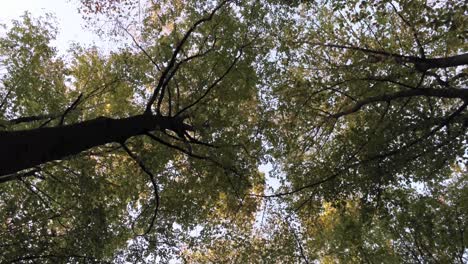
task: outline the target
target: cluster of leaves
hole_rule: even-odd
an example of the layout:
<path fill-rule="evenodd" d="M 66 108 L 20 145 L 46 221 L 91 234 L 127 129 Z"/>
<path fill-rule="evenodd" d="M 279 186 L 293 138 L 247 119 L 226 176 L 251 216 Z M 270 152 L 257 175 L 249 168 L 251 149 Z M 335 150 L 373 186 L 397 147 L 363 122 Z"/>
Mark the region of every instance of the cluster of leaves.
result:
<path fill-rule="evenodd" d="M 102 117 L 127 118 L 156 109 L 157 115 L 174 118 L 182 116 L 194 131 L 152 131 L 120 143 L 94 147 L 77 155 L 40 165 L 9 181 L 0 183 L 0 262 L 144 263 L 158 261 L 183 260 L 190 263 L 381 263 L 436 263 L 465 263 L 467 242 L 466 133 L 467 121 L 466 62 L 444 67 L 433 59 L 449 59 L 466 52 L 466 3 L 455 1 L 450 5 L 436 1 L 295 1 L 148 1 L 143 7 L 139 1 L 82 1 L 80 9 L 87 17 L 108 16 L 119 30 L 122 47 L 107 54 L 97 48 L 71 47 L 69 59 L 60 58 L 50 43 L 57 33 L 53 25 L 27 15 L 10 26 L 0 40 L 1 77 L 0 84 L 0 127 L 6 132 L 68 125 Z M 270 163 L 272 170 L 267 178 L 257 167 L 262 163 Z M 137 9 L 143 14 L 138 24 L 127 16 Z M 279 181 L 272 194 L 266 183 L 273 178 Z"/>
<path fill-rule="evenodd" d="M 414 62 L 398 57 L 445 58 L 466 52 L 466 33 L 454 26 L 466 22 L 460 15 L 463 9 L 454 11 L 449 20 L 435 27 L 447 11 L 445 4 L 414 1 L 375 1 L 371 4 L 364 1 L 334 1 L 322 5 L 304 4 L 288 10 L 289 16 L 295 17 L 293 22 L 282 13 L 276 19 L 276 41 L 279 45 L 274 54 L 277 58 L 271 66 L 275 74 L 270 74 L 264 89 L 266 109 L 271 109 L 270 116 L 271 124 L 265 133 L 274 147 L 270 151 L 278 164 L 275 173 L 280 178 L 285 177 L 290 184 L 283 186 L 281 192 L 273 196 L 294 196 L 287 198 L 304 229 L 302 240 L 310 255 L 302 257 L 304 261 L 317 259 L 323 262 L 406 262 L 464 262 L 466 245 L 465 222 L 454 204 L 462 204 L 467 191 L 462 179 L 456 180 L 455 168 L 460 167 L 466 174 L 466 96 L 455 99 L 430 96 L 406 96 L 407 91 L 436 89 L 461 90 L 466 89 L 466 68 L 422 69 Z M 455 190 L 465 194 L 454 197 L 447 194 Z M 427 223 L 416 219 L 426 215 Z M 453 185 L 447 186 L 447 181 L 456 181 Z M 448 237 L 459 237 L 455 242 Z"/>

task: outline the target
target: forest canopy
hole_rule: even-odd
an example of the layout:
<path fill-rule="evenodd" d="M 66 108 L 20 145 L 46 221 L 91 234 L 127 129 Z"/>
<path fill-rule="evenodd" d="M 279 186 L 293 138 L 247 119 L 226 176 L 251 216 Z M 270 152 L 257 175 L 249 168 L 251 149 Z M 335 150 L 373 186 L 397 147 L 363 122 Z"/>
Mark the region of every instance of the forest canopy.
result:
<path fill-rule="evenodd" d="M 258 0 L 187 1 L 79 0 L 77 9 L 88 23 L 86 28 L 115 43 L 114 49 L 105 52 L 97 46 L 71 45 L 65 55 L 52 45 L 58 30 L 48 17 L 35 17 L 28 13 L 0 29 L 0 263 L 468 263 L 468 210 L 467 165 L 468 87 L 467 5 L 465 1 L 382 0 L 368 1 L 319 0 L 315 1 Z"/>

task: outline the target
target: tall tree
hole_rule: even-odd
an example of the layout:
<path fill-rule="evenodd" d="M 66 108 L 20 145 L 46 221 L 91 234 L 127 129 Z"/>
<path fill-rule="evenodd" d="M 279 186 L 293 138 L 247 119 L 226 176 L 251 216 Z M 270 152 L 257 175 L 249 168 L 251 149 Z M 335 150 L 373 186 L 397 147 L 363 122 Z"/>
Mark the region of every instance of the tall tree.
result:
<path fill-rule="evenodd" d="M 429 262 L 466 262 L 466 139 L 468 93 L 466 87 L 466 4 L 417 1 L 325 1 L 321 2 L 257 1 L 226 1 L 148 1 L 144 6 L 138 1 L 81 1 L 80 10 L 94 28 L 98 19 L 111 20 L 104 32 L 122 46 L 107 54 L 94 47 L 73 46 L 67 58 L 59 56 L 50 44 L 57 30 L 51 24 L 26 14 L 20 20 L 14 21 L 0 40 L 1 71 L 0 96 L 0 232 L 1 262 L 35 263 L 40 262 L 125 262 L 138 263 L 177 260 L 195 263 L 278 263 Z M 273 167 L 268 178 L 257 169 L 263 162 Z M 272 191 L 265 182 L 279 178 Z"/>
<path fill-rule="evenodd" d="M 131 28 L 122 21 L 117 24 L 126 39 L 133 39 L 133 43 L 110 54 L 103 54 L 95 48 L 73 47 L 69 63 L 57 56 L 49 41 L 54 38 L 55 29 L 42 20 L 34 20 L 28 15 L 15 22 L 1 42 L 4 68 L 9 69 L 3 76 L 1 152 L 2 249 L 2 262 L 69 261 L 106 261 L 127 259 L 132 262 L 147 258 L 170 258 L 181 251 L 180 241 L 187 243 L 193 240 L 188 231 L 196 228 L 217 229 L 235 214 L 247 219 L 253 217 L 258 202 L 245 194 L 262 192 L 263 176 L 257 169 L 261 150 L 260 135 L 256 132 L 259 109 L 255 86 L 256 78 L 253 62 L 257 48 L 253 42 L 255 35 L 238 18 L 233 3 L 226 1 L 204 5 L 193 3 L 161 3 L 148 6 L 142 29 Z"/>
<path fill-rule="evenodd" d="M 334 262 L 379 262 L 383 259 L 393 262 L 464 262 L 466 245 L 465 222 L 459 206 L 464 203 L 461 195 L 454 202 L 448 193 L 452 191 L 465 193 L 467 105 L 466 72 L 466 33 L 462 28 L 466 21 L 463 15 L 466 10 L 464 2 L 445 3 L 417 1 L 333 1 L 291 7 L 286 11 L 294 20 L 281 13 L 276 17 L 275 40 L 282 45 L 275 52 L 282 69 L 267 79 L 264 92 L 268 97 L 266 104 L 272 121 L 267 133 L 274 147 L 270 151 L 275 158 L 277 175 L 291 183 L 270 197 L 283 197 L 291 206 L 291 213 L 298 216 L 304 230 L 303 244 L 309 246 L 309 259 Z M 416 215 L 426 215 L 432 210 L 443 212 L 442 206 L 452 211 L 426 217 L 426 221 L 418 221 Z M 330 223 L 324 223 L 320 215 L 331 213 Z M 443 215 L 451 215 L 451 220 L 437 222 Z M 447 234 L 457 233 L 455 240 L 449 241 Z M 428 236 L 439 242 L 428 243 Z M 450 188 L 448 182 L 454 182 Z"/>

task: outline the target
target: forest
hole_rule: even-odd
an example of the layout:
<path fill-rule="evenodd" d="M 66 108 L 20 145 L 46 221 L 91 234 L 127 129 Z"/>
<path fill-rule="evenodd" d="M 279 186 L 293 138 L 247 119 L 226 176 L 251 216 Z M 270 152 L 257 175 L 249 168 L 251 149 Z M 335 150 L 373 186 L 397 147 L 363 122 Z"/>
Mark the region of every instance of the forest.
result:
<path fill-rule="evenodd" d="M 0 263 L 468 263 L 468 66 L 468 7 L 464 0 L 295 0 L 75 0 L 76 10 L 87 22 L 84 28 L 115 44 L 112 50 L 73 43 L 63 55 L 53 44 L 59 30 L 51 15 L 36 17 L 27 13 L 0 28 Z"/>

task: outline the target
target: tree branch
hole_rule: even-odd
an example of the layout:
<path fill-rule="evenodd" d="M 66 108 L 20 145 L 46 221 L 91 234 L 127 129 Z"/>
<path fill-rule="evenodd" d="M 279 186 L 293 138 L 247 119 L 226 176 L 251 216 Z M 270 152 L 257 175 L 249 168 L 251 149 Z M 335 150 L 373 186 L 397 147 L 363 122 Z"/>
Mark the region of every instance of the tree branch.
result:
<path fill-rule="evenodd" d="M 434 58 L 421 58 L 414 56 L 401 55 L 399 54 L 365 48 L 358 47 L 345 45 L 332 44 L 328 44 L 312 42 L 305 41 L 301 43 L 303 43 L 315 46 L 329 47 L 332 48 L 346 49 L 364 52 L 364 53 L 377 55 L 382 56 L 393 59 L 398 63 L 409 63 L 413 64 L 418 71 L 424 72 L 430 69 L 439 68 L 443 68 L 454 67 L 468 64 L 468 53 L 446 57 Z"/>
<path fill-rule="evenodd" d="M 151 108 L 153 104 L 156 100 L 158 94 L 162 88 L 164 83 L 165 83 L 166 77 L 175 65 L 176 59 L 183 46 L 189 37 L 196 28 L 201 24 L 205 22 L 209 21 L 213 18 L 215 13 L 225 5 L 225 4 L 231 0 L 227 0 L 223 1 L 215 8 L 212 11 L 208 16 L 201 19 L 196 22 L 192 25 L 178 44 L 175 49 L 169 62 L 167 66 L 164 70 L 158 82 L 158 84 L 154 91 L 153 95 L 151 97 L 146 106 L 145 113 L 149 114 L 152 113 Z"/>
<path fill-rule="evenodd" d="M 213 88 L 226 77 L 235 65 L 240 57 L 242 56 L 242 48 L 239 55 L 235 57 L 235 58 L 231 64 L 225 72 L 208 87 L 207 88 L 203 95 L 193 102 L 185 107 L 176 114 L 175 117 L 179 116 L 181 114 L 197 104 L 206 97 Z"/>
<path fill-rule="evenodd" d="M 146 231 L 141 235 L 139 236 L 146 236 L 152 229 L 154 225 L 158 212 L 160 204 L 160 200 L 159 191 L 157 183 L 156 178 L 150 170 L 145 166 L 144 162 L 140 159 L 133 153 L 131 151 L 125 144 L 126 143 L 121 143 L 122 148 L 126 151 L 126 152 L 139 166 L 149 177 L 152 183 L 153 188 L 155 197 L 156 204 L 154 213 L 150 222 L 150 224 Z"/>
<path fill-rule="evenodd" d="M 12 181 L 17 179 L 21 179 L 30 176 L 36 176 L 36 173 L 40 171 L 40 169 L 39 168 L 35 168 L 31 170 L 26 172 L 20 173 L 15 173 L 11 174 L 3 175 L 0 176 L 0 184 L 5 182 Z"/>
<path fill-rule="evenodd" d="M 127 139 L 134 136 L 142 135 L 149 131 L 160 130 L 171 130 L 177 132 L 189 130 L 193 129 L 193 127 L 184 123 L 182 118 L 177 118 L 147 115 L 138 115 L 120 119 L 115 119 L 102 117 L 74 124 L 55 127 L 47 127 L 28 130 L 12 131 L 0 131 L 0 175 L 10 174 L 24 169 L 33 167 L 46 162 L 64 158 L 68 156 L 74 155 L 91 148 L 113 142 L 123 142 Z"/>
<path fill-rule="evenodd" d="M 79 103 L 83 95 L 81 92 L 80 94 L 74 102 L 66 109 L 61 117 L 59 124 L 59 126 L 63 125 L 64 120 L 66 115 L 71 111 L 74 110 Z"/>
<path fill-rule="evenodd" d="M 424 48 L 419 39 L 417 35 L 416 29 L 414 27 L 408 20 L 404 18 L 402 14 L 400 13 L 392 2 L 390 2 L 390 4 L 395 12 L 408 27 L 410 27 L 410 28 L 412 32 L 419 50 L 420 55 L 422 59 L 425 59 L 426 57 Z"/>
<path fill-rule="evenodd" d="M 463 101 L 468 102 L 468 89 L 445 89 L 423 88 L 415 89 L 396 92 L 392 94 L 386 94 L 370 97 L 359 101 L 352 106 L 342 111 L 335 114 L 331 115 L 332 118 L 337 118 L 354 113 L 358 111 L 363 107 L 369 104 L 380 102 L 389 102 L 396 99 L 410 97 L 418 96 L 422 96 L 444 98 L 451 98 L 462 99 Z"/>

